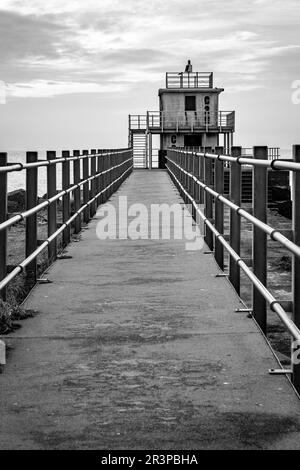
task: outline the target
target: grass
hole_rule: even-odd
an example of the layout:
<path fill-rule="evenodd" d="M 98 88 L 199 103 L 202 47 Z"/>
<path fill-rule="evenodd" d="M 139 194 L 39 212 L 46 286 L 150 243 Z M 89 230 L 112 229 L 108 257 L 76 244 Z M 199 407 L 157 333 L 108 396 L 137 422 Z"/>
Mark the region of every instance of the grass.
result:
<path fill-rule="evenodd" d="M 34 316 L 34 312 L 30 310 L 25 310 L 19 305 L 15 303 L 6 302 L 0 299 L 0 334 L 5 335 L 10 333 L 21 326 L 15 322 L 21 320 Z"/>
<path fill-rule="evenodd" d="M 22 304 L 34 285 L 29 284 L 25 274 L 20 274 L 12 280 L 8 286 L 5 301 L 0 299 L 0 335 L 7 335 L 21 326 L 16 322 L 33 316 L 34 312 L 23 308 Z M 8 264 L 12 267 L 17 265 L 25 259 L 25 222 L 21 221 L 8 230 Z M 45 210 L 38 213 L 38 239 L 43 240 L 47 238 L 47 211 Z M 37 258 L 38 277 L 49 267 L 47 250 L 45 250 Z M 61 237 L 58 240 L 58 250 L 62 250 L 62 242 Z M 60 222 L 62 212 L 58 210 L 58 222 Z"/>

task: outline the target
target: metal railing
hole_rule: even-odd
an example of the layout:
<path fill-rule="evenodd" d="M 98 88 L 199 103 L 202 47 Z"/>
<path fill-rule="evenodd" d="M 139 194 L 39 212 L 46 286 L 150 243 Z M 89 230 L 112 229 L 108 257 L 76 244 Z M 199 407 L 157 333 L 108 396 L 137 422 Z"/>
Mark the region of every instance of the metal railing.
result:
<path fill-rule="evenodd" d="M 167 72 L 166 75 L 166 88 L 213 88 L 213 73 L 211 72 Z"/>
<path fill-rule="evenodd" d="M 224 249 L 229 254 L 229 279 L 239 296 L 240 293 L 240 274 L 242 270 L 252 284 L 252 315 L 265 335 L 267 327 L 267 305 L 281 320 L 294 340 L 292 354 L 299 350 L 300 342 L 300 180 L 300 145 L 294 145 L 293 150 L 293 160 L 268 159 L 268 147 L 253 147 L 253 158 L 242 157 L 242 147 L 232 147 L 231 155 L 224 155 L 223 147 L 217 147 L 214 154 L 207 148 L 205 153 L 174 149 L 167 150 L 167 168 L 170 175 L 186 203 L 192 204 L 194 218 L 201 218 L 205 227 L 205 241 L 213 254 L 220 268 L 224 271 Z M 281 231 L 267 224 L 267 169 L 276 170 L 290 170 L 293 174 L 293 204 L 292 231 Z M 278 242 L 292 254 L 292 298 L 289 302 L 276 299 L 267 288 L 267 237 Z M 251 213 L 241 207 L 241 168 L 243 164 L 251 165 L 253 169 L 253 207 Z M 241 218 L 251 223 L 253 228 L 253 238 L 252 259 L 241 258 Z M 300 394 L 300 365 L 291 360 L 292 368 L 284 373 L 290 374 L 296 391 Z M 230 164 L 230 198 L 224 197 L 224 167 L 225 163 Z M 230 209 L 230 223 L 229 236 L 224 234 L 224 206 Z M 292 319 L 287 313 L 292 311 Z"/>
<path fill-rule="evenodd" d="M 24 273 L 29 283 L 35 285 L 37 278 L 37 257 L 48 247 L 48 263 L 51 264 L 57 257 L 57 239 L 62 234 L 62 247 L 67 246 L 71 239 L 71 227 L 76 235 L 82 228 L 82 222 L 87 223 L 95 214 L 98 205 L 106 201 L 118 188 L 131 172 L 133 167 L 132 149 L 100 150 L 92 150 L 74 151 L 72 156 L 69 151 L 63 151 L 60 157 L 56 159 L 56 152 L 51 151 L 47 152 L 47 160 L 38 160 L 38 152 L 26 152 L 26 163 L 15 163 L 11 164 L 7 162 L 7 153 L 0 153 L 0 295 L 5 301 L 7 285 L 19 274 Z M 10 217 L 8 213 L 8 205 L 7 178 L 9 173 L 14 173 L 19 171 L 26 171 L 26 206 L 25 210 Z M 7 233 L 9 228 L 21 221 L 26 221 L 26 238 L 25 259 L 8 273 L 8 250 Z M 47 167 L 47 198 L 43 201 L 38 203 L 38 169 L 42 167 Z M 37 237 L 37 214 L 47 207 L 47 240 L 39 241 Z M 62 165 L 62 189 L 57 191 L 57 173 L 58 165 Z M 57 224 L 57 203 L 60 199 L 62 203 L 62 224 Z M 73 184 L 69 183 L 73 178 Z"/>
<path fill-rule="evenodd" d="M 268 159 L 270 160 L 279 159 L 280 157 L 280 148 L 278 147 L 268 147 Z M 253 157 L 253 148 L 249 148 L 243 147 L 242 150 L 242 156 L 249 157 Z"/>
<path fill-rule="evenodd" d="M 139 130 L 160 131 L 162 132 L 170 130 L 175 132 L 182 131 L 189 131 L 193 132 L 199 130 L 206 130 L 213 129 L 219 132 L 225 131 L 233 132 L 235 128 L 235 111 L 220 111 L 216 113 L 212 112 L 189 111 L 183 112 L 154 111 L 150 111 L 143 115 L 129 115 L 129 130 Z"/>

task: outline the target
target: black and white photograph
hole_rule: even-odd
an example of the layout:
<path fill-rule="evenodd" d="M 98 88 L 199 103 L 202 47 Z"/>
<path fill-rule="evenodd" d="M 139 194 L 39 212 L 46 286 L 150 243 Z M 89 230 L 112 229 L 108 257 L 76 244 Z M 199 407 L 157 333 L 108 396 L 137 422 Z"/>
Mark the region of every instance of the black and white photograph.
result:
<path fill-rule="evenodd" d="M 39 454 L 44 462 L 67 451 L 77 465 L 134 468 L 145 466 L 203 466 L 203 451 L 283 451 L 300 450 L 300 4 L 299 0 L 146 0 L 0 0 L 0 462 L 5 451 L 23 451 L 22 466 Z M 55 451 L 47 455 L 36 451 Z"/>

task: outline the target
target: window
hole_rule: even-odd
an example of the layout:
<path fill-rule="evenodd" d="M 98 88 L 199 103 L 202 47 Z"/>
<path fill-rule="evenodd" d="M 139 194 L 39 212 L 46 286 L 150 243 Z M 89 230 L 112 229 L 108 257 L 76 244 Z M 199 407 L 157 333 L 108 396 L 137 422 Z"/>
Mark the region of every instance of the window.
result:
<path fill-rule="evenodd" d="M 201 147 L 202 145 L 202 135 L 200 134 L 194 134 L 192 135 L 184 135 L 184 147 Z"/>
<path fill-rule="evenodd" d="M 185 111 L 196 111 L 196 97 L 194 96 L 185 96 Z"/>

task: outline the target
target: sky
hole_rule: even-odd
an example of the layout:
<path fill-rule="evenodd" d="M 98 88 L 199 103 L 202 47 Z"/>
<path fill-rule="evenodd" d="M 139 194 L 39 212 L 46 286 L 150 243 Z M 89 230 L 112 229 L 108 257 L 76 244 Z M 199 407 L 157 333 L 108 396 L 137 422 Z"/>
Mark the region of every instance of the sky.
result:
<path fill-rule="evenodd" d="M 296 88 L 300 86 L 300 0 L 164 0 L 25 0 L 0 0 L 0 78 L 6 99 L 0 99 L 0 150 L 79 149 L 123 147 L 127 145 L 128 115 L 158 109 L 158 88 L 164 87 L 165 72 L 183 71 L 188 58 L 192 61 L 194 71 L 214 71 L 214 85 L 225 89 L 220 98 L 220 110 L 236 110 L 236 130 L 234 144 L 249 147 L 253 145 L 266 145 L 287 148 L 296 143 L 300 144 L 300 100 L 293 99 Z"/>

